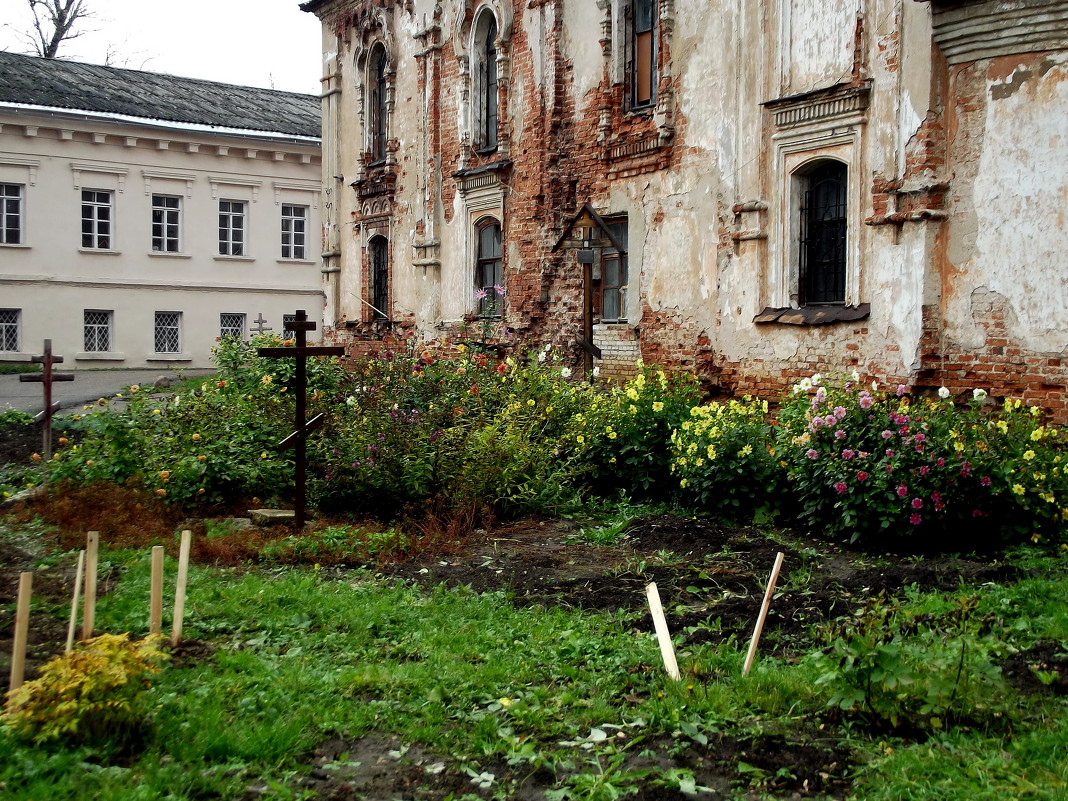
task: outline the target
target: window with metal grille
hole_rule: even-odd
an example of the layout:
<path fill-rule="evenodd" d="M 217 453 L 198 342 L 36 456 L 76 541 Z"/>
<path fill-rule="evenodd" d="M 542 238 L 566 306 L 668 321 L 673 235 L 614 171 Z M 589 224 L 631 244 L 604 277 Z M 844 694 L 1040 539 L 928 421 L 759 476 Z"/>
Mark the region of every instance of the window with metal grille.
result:
<path fill-rule="evenodd" d="M 245 324 L 246 316 L 242 313 L 220 313 L 220 338 L 226 338 L 243 339 L 245 331 Z"/>
<path fill-rule="evenodd" d="M 799 272 L 798 297 L 800 305 L 841 304 L 845 302 L 847 223 L 847 167 L 844 163 L 832 160 L 820 160 L 798 174 L 801 203 L 799 213 Z"/>
<path fill-rule="evenodd" d="M 496 40 L 498 35 L 497 21 L 492 12 L 487 9 L 480 16 L 476 31 L 475 45 L 477 64 L 475 93 L 476 112 L 475 140 L 477 149 L 490 151 L 498 147 L 498 95 L 499 83 Z"/>
<path fill-rule="evenodd" d="M 303 206 L 283 204 L 281 208 L 281 258 L 286 259 L 293 259 L 302 260 L 306 258 L 306 239 L 307 207 Z"/>
<path fill-rule="evenodd" d="M 20 309 L 0 309 L 0 351 L 15 352 L 20 351 Z"/>
<path fill-rule="evenodd" d="M 112 329 L 113 311 L 107 310 L 83 310 L 83 333 L 84 351 L 88 353 L 97 352 L 107 352 L 112 350 Z"/>
<path fill-rule="evenodd" d="M 219 204 L 219 255 L 240 256 L 245 255 L 245 202 L 221 200 Z"/>
<path fill-rule="evenodd" d="M 503 292 L 502 241 L 501 227 L 498 221 L 491 219 L 481 223 L 477 231 L 478 241 L 476 276 L 476 293 L 479 300 L 479 315 L 486 317 L 497 317 L 501 315 Z"/>
<path fill-rule="evenodd" d="M 112 248 L 112 195 L 111 191 L 91 190 L 82 190 L 81 197 L 81 216 L 82 248 L 107 250 Z"/>
<path fill-rule="evenodd" d="M 376 236 L 370 240 L 368 247 L 371 272 L 371 303 L 374 308 L 373 313 L 376 319 L 388 319 L 389 293 L 388 244 L 386 237 Z"/>
<path fill-rule="evenodd" d="M 627 253 L 621 253 L 612 246 L 602 249 L 601 272 L 601 304 L 600 315 L 602 320 L 617 322 L 626 320 L 627 260 Z M 627 219 L 607 222 L 612 234 L 624 249 L 628 249 L 628 230 Z"/>
<path fill-rule="evenodd" d="M 23 185 L 3 183 L 0 186 L 0 244 L 23 244 Z"/>
<path fill-rule="evenodd" d="M 370 75 L 369 109 L 370 113 L 369 136 L 370 151 L 372 162 L 380 162 L 386 159 L 387 128 L 387 61 L 384 47 L 378 45 L 373 52 Z"/>
<path fill-rule="evenodd" d="M 155 316 L 154 339 L 154 349 L 156 353 L 181 353 L 181 312 L 166 312 L 156 311 Z"/>
<path fill-rule="evenodd" d="M 152 195 L 152 229 L 151 234 L 152 248 L 153 252 L 180 252 L 181 198 L 174 196 Z"/>
<path fill-rule="evenodd" d="M 630 107 L 637 108 L 651 105 L 655 99 L 657 76 L 656 33 L 658 17 L 658 0 L 632 0 L 625 19 L 628 29 L 626 40 L 627 52 L 626 60 L 628 77 Z"/>

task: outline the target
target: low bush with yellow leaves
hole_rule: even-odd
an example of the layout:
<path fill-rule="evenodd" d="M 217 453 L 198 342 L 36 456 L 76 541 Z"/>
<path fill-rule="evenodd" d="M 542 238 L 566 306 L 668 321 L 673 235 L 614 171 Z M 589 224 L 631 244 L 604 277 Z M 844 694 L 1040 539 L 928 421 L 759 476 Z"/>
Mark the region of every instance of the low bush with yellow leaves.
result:
<path fill-rule="evenodd" d="M 150 675 L 157 673 L 168 656 L 159 648 L 162 637 L 158 635 L 131 642 L 128 635 L 103 634 L 80 644 L 69 653 L 55 657 L 42 668 L 39 678 L 25 683 L 10 693 L 0 721 L 16 735 L 40 745 L 56 741 L 87 744 L 128 741 L 143 727 L 146 717 L 146 698 Z"/>

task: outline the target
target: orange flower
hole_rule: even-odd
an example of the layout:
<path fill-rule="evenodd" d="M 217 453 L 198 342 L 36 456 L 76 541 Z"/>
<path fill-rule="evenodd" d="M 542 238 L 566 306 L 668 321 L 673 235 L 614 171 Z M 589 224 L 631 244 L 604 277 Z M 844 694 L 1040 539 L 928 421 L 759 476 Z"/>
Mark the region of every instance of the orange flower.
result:
<path fill-rule="evenodd" d="M 155 491 L 155 495 L 162 497 L 166 495 L 166 490 L 161 488 Z"/>

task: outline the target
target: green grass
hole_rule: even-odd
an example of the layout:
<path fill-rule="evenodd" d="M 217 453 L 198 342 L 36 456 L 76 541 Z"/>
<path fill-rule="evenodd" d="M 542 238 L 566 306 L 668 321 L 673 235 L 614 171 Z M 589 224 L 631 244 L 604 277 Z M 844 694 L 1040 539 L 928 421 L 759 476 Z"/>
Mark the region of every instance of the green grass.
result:
<path fill-rule="evenodd" d="M 166 668 L 151 688 L 154 724 L 147 750 L 131 764 L 102 765 L 98 750 L 27 747 L 0 730 L 0 794 L 6 799 L 240 798 L 254 781 L 284 782 L 301 768 L 299 758 L 327 738 L 394 732 L 403 743 L 422 744 L 475 777 L 492 764 L 509 763 L 526 774 L 542 767 L 559 775 L 558 798 L 611 798 L 655 774 L 667 784 L 690 781 L 685 773 L 641 774 L 625 758 L 647 748 L 682 748 L 715 732 L 788 732 L 815 722 L 828 700 L 810 660 L 762 658 L 750 676 L 741 676 L 744 644 L 696 646 L 679 654 L 683 681 L 667 681 L 650 627 L 632 615 L 591 614 L 556 608 L 514 607 L 505 595 L 439 587 L 426 590 L 359 570 L 338 576 L 314 569 L 234 570 L 193 567 L 189 583 L 185 637 L 210 643 L 213 652 L 199 665 Z M 853 797 L 865 799 L 1058 799 L 1068 795 L 1068 710 L 1063 699 L 1051 696 L 1025 697 L 1010 689 L 997 702 L 1004 724 L 933 732 L 927 740 L 907 739 L 868 729 L 857 720 L 828 730 L 855 749 L 859 771 Z M 1061 558 L 1020 552 L 1008 559 L 1029 571 L 1020 582 L 971 588 L 1002 647 L 1023 649 L 1040 640 L 1068 641 L 1068 573 Z M 111 551 L 103 555 L 120 576 L 97 610 L 100 630 L 145 632 L 149 559 L 143 552 Z M 907 592 L 902 592 L 899 608 L 931 620 L 950 610 L 957 594 Z M 756 771 L 736 777 L 739 798 L 763 779 Z M 494 785 L 498 797 L 509 798 L 509 787 Z M 281 788 L 265 797 L 289 798 Z M 614 735 L 598 740 L 596 730 Z"/>

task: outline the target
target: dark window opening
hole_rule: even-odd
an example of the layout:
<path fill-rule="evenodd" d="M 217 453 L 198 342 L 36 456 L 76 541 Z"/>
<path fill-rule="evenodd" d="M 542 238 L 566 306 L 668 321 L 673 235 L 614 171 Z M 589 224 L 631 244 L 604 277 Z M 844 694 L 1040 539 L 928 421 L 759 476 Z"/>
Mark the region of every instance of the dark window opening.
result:
<path fill-rule="evenodd" d="M 658 17 L 658 7 L 657 0 L 633 0 L 629 10 L 629 29 L 627 39 L 627 66 L 630 106 L 635 109 L 652 105 L 655 99 L 657 76 L 656 32 Z"/>
<path fill-rule="evenodd" d="M 479 301 L 479 315 L 483 317 L 500 317 L 504 292 L 503 285 L 502 236 L 500 224 L 494 220 L 481 225 L 478 230 L 478 243 L 476 277 L 476 294 Z"/>
<path fill-rule="evenodd" d="M 627 316 L 626 299 L 628 276 L 627 254 L 610 246 L 603 249 L 601 253 L 599 287 L 595 286 L 594 295 L 594 315 L 600 317 L 603 322 L 624 322 Z M 628 249 L 628 225 L 626 219 L 606 221 L 612 234 L 624 249 Z"/>
<path fill-rule="evenodd" d="M 498 100 L 499 79 L 497 60 L 497 44 L 498 28 L 494 16 L 486 11 L 481 20 L 481 31 L 476 43 L 478 54 L 478 65 L 476 93 L 478 108 L 478 123 L 476 127 L 477 149 L 481 151 L 492 151 L 498 147 L 498 123 L 499 119 Z"/>
<path fill-rule="evenodd" d="M 389 300 L 388 242 L 385 237 L 377 236 L 371 239 L 368 246 L 369 252 L 371 279 L 371 303 L 374 308 L 373 313 L 375 319 L 384 320 L 389 318 L 388 310 Z"/>
<path fill-rule="evenodd" d="M 840 162 L 827 160 L 819 162 L 801 175 L 799 221 L 799 273 L 798 298 L 800 305 L 841 304 L 845 301 L 847 227 L 847 166 Z"/>
<path fill-rule="evenodd" d="M 372 66 L 370 84 L 370 153 L 372 162 L 384 161 L 386 157 L 387 133 L 387 99 L 386 56 L 383 48 L 379 47 L 375 52 L 375 56 Z"/>

